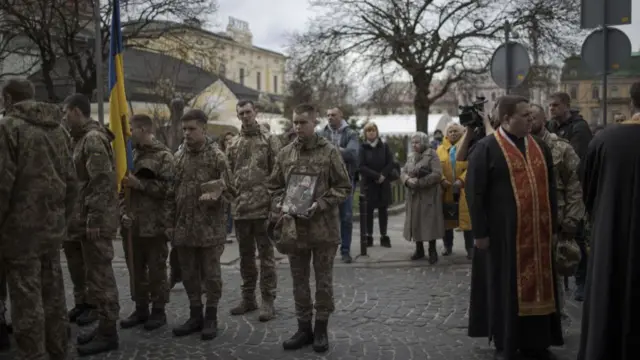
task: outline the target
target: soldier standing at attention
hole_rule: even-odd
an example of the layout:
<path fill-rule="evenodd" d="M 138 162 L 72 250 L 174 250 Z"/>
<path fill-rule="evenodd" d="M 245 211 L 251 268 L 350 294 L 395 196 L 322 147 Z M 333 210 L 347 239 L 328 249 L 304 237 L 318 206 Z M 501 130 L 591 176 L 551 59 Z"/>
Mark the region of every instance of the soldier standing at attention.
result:
<path fill-rule="evenodd" d="M 223 186 L 229 183 L 230 175 L 226 157 L 214 141 L 206 136 L 207 117 L 203 111 L 194 109 L 184 114 L 181 120 L 186 145 L 175 153 L 175 175 L 172 192 L 167 203 L 168 211 L 171 227 L 168 232 L 172 235 L 172 245 L 177 249 L 183 277 L 183 283 L 190 302 L 190 317 L 184 324 L 173 329 L 174 336 L 186 336 L 200 331 L 202 340 L 211 340 L 217 336 L 217 309 L 222 290 L 222 280 L 220 258 L 224 250 L 226 235 L 225 201 L 221 197 L 214 200 L 206 200 L 202 198 L 203 192 L 201 187 L 204 183 L 221 180 Z M 203 316 L 202 292 L 206 293 L 206 309 Z"/>
<path fill-rule="evenodd" d="M 550 147 L 553 159 L 557 192 L 558 212 L 559 236 L 567 240 L 575 239 L 578 227 L 585 214 L 585 209 L 582 198 L 582 188 L 579 179 L 578 170 L 580 163 L 580 159 L 569 141 L 549 132 L 546 128 L 547 119 L 543 108 L 539 105 L 532 105 L 533 115 L 533 120 L 530 133 L 540 138 Z M 564 292 L 564 280 L 562 276 L 557 276 L 558 285 L 557 286 L 560 309 L 562 316 L 567 317 L 564 308 L 565 303 Z"/>
<path fill-rule="evenodd" d="M 325 352 L 328 348 L 327 324 L 330 314 L 334 311 L 333 288 L 333 265 L 337 248 L 341 241 L 339 222 L 339 206 L 351 194 L 352 188 L 349 175 L 338 149 L 325 139 L 314 132 L 317 110 L 311 105 L 304 104 L 296 107 L 294 114 L 294 126 L 298 137 L 295 141 L 282 149 L 277 156 L 275 166 L 268 185 L 274 204 L 278 204 L 276 211 L 281 217 L 283 197 L 287 190 L 289 176 L 293 171 L 317 175 L 315 197 L 306 217 L 295 219 L 296 249 L 288 254 L 293 282 L 295 308 L 298 321 L 298 330 L 291 338 L 283 343 L 284 349 L 289 350 L 299 349 L 312 343 L 315 352 Z M 310 283 L 310 270 L 312 261 L 315 274 L 316 285 L 315 298 L 315 327 L 312 326 L 314 303 L 311 296 Z"/>
<path fill-rule="evenodd" d="M 275 158 L 279 150 L 279 140 L 268 132 L 265 127 L 256 121 L 256 111 L 254 103 L 250 101 L 239 101 L 236 107 L 238 118 L 243 122 L 240 133 L 226 150 L 232 175 L 232 192 L 235 199 L 233 206 L 233 215 L 236 225 L 236 232 L 240 253 L 240 270 L 243 281 L 242 288 L 242 302 L 230 311 L 232 315 L 241 315 L 258 309 L 255 293 L 258 277 L 255 252 L 257 247 L 260 260 L 260 287 L 262 298 L 259 320 L 265 322 L 274 318 L 274 300 L 276 296 L 277 277 L 273 244 L 267 236 L 265 224 L 269 214 L 271 202 L 266 183 L 275 163 Z"/>
<path fill-rule="evenodd" d="M 29 81 L 16 79 L 7 81 L 0 93 L 7 113 L 0 121 L 0 221 L 0 260 L 6 273 L 9 293 L 12 300 L 12 316 L 15 338 L 18 348 L 17 359 L 43 359 L 66 360 L 69 327 L 67 318 L 63 279 L 59 250 L 67 233 L 67 225 L 72 214 L 77 194 L 76 176 L 71 155 L 71 138 L 61 124 L 62 114 L 57 105 L 34 102 L 34 87 Z"/>
<path fill-rule="evenodd" d="M 113 152 L 111 144 L 114 136 L 108 129 L 90 118 L 90 100 L 82 94 L 73 94 L 65 100 L 65 116 L 74 141 L 73 157 L 80 189 L 75 215 L 68 228 L 69 237 L 74 239 L 76 247 L 65 247 L 66 256 L 71 255 L 70 268 L 72 262 L 84 263 L 84 278 L 74 280 L 74 289 L 78 289 L 78 281 L 86 281 L 86 297 L 89 303 L 96 305 L 99 323 L 94 330 L 80 334 L 77 339 L 78 345 L 77 350 L 80 356 L 88 356 L 117 349 L 119 344 L 117 325 L 120 310 L 118 290 L 112 266 L 114 252 L 112 243 L 116 235 L 118 226 L 118 188 Z"/>
<path fill-rule="evenodd" d="M 123 179 L 123 186 L 130 189 L 129 209 L 123 189 L 120 199 L 120 210 L 124 251 L 129 266 L 127 240 L 131 234 L 133 255 L 133 276 L 134 292 L 132 296 L 136 306 L 135 311 L 126 319 L 120 322 L 121 328 L 130 328 L 143 324 L 145 329 L 149 331 L 157 329 L 166 324 L 165 305 L 168 301 L 167 267 L 166 263 L 169 252 L 165 232 L 166 220 L 158 209 L 164 208 L 173 177 L 173 156 L 167 147 L 154 138 L 153 131 L 153 121 L 148 115 L 134 115 L 131 119 L 131 130 L 134 147 L 133 152 L 134 172 Z M 149 310 L 150 301 L 152 306 L 151 314 Z"/>

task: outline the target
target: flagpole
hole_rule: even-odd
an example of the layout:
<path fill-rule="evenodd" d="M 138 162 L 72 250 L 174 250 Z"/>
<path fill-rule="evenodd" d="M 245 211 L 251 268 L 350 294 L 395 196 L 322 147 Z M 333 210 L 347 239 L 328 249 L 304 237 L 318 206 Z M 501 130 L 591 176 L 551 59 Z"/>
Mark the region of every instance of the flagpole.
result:
<path fill-rule="evenodd" d="M 100 0 L 94 0 L 94 6 L 93 17 L 95 32 L 95 41 L 94 60 L 96 67 L 96 95 L 98 107 L 98 119 L 100 124 L 104 125 L 104 75 L 102 51 L 101 17 L 100 14 Z"/>

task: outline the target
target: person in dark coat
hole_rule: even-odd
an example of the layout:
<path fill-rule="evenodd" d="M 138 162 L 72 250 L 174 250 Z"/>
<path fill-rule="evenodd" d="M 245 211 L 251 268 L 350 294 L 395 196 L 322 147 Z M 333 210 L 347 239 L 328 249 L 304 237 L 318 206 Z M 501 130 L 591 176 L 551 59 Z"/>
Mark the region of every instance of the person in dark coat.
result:
<path fill-rule="evenodd" d="M 379 228 L 381 237 L 380 242 L 381 246 L 389 248 L 391 246 L 390 239 L 387 234 L 388 214 L 388 208 L 391 202 L 391 184 L 389 178 L 391 173 L 394 169 L 394 157 L 387 143 L 383 142 L 379 135 L 378 126 L 373 123 L 369 123 L 364 126 L 365 140 L 361 147 L 359 154 L 359 171 L 361 178 L 361 190 L 365 195 L 367 202 L 367 207 L 366 211 L 367 217 L 367 240 L 368 246 L 373 246 L 373 214 L 375 209 L 378 209 Z"/>

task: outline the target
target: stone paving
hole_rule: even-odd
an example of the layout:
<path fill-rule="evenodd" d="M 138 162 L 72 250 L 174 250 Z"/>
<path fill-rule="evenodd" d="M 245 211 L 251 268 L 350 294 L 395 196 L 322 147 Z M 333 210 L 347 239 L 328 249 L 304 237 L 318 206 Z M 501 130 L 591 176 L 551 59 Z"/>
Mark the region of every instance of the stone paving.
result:
<path fill-rule="evenodd" d="M 240 360 L 313 360 L 318 359 L 357 360 L 449 360 L 492 359 L 493 352 L 485 339 L 469 339 L 466 335 L 470 274 L 470 266 L 461 261 L 444 261 L 432 267 L 425 262 L 403 263 L 370 263 L 335 267 L 334 274 L 336 311 L 330 322 L 330 351 L 323 355 L 315 354 L 310 348 L 286 353 L 280 344 L 295 331 L 296 324 L 290 274 L 285 263 L 278 266 L 279 290 L 277 304 L 278 318 L 268 323 L 259 323 L 256 313 L 238 317 L 229 316 L 229 311 L 240 299 L 240 275 L 237 266 L 226 266 L 224 270 L 224 292 L 219 311 L 219 337 L 213 341 L 203 342 L 196 336 L 177 339 L 172 337 L 170 328 L 186 320 L 188 313 L 188 302 L 182 287 L 174 288 L 168 310 L 169 326 L 150 333 L 137 329 L 120 331 L 120 349 L 109 354 L 91 357 L 87 359 L 132 359 L 182 360 L 201 359 Z M 561 360 L 574 360 L 576 356 L 579 334 L 580 305 L 570 300 L 566 305 L 570 318 L 565 327 L 566 347 L 553 350 Z M 125 317 L 132 311 L 133 305 L 129 298 L 128 273 L 123 263 L 114 267 L 119 286 L 122 310 L 121 316 Z M 68 306 L 72 305 L 71 281 L 65 271 Z M 13 358 L 11 353 L 0 354 L 0 360 L 8 360 Z M 77 358 L 73 349 L 70 359 Z"/>

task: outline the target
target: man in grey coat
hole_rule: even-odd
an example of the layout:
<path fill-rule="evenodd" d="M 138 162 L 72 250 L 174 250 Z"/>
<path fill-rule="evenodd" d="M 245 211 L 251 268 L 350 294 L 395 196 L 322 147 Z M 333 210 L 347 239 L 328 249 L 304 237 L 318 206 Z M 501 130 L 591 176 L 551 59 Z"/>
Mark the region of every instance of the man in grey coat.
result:
<path fill-rule="evenodd" d="M 358 168 L 358 152 L 360 144 L 357 132 L 349 127 L 348 123 L 343 119 L 343 114 L 339 108 L 335 107 L 327 110 L 328 123 L 324 128 L 319 131 L 319 135 L 327 139 L 339 149 L 347 169 L 353 187 L 355 187 L 354 181 L 355 173 Z M 340 221 L 341 247 L 340 247 L 343 263 L 352 263 L 352 258 L 350 254 L 350 248 L 352 240 L 352 223 L 353 191 L 346 200 L 339 205 Z"/>

